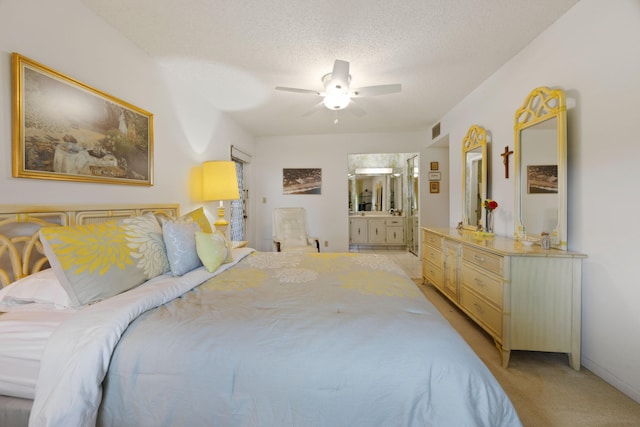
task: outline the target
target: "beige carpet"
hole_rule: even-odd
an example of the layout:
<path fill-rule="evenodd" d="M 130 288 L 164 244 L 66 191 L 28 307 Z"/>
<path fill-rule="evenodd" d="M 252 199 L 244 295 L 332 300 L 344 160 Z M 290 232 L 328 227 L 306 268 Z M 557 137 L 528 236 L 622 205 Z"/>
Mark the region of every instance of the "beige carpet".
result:
<path fill-rule="evenodd" d="M 509 368 L 502 368 L 499 354 L 491 338 L 430 285 L 422 285 L 420 279 L 414 279 L 427 298 L 433 303 L 465 339 L 493 373 L 511 399 L 525 427 L 620 426 L 640 426 L 640 405 L 617 390 L 583 367 L 579 372 L 570 368 L 567 356 L 563 354 L 515 351 L 511 352 Z"/>

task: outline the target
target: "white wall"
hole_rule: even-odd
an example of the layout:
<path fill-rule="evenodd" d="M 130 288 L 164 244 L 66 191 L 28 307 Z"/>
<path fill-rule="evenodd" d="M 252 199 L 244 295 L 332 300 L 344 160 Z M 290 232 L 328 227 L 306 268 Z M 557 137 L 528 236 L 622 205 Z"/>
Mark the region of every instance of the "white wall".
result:
<path fill-rule="evenodd" d="M 256 248 L 262 250 L 271 250 L 272 226 L 272 210 L 277 207 L 306 207 L 309 233 L 320 238 L 323 252 L 348 251 L 349 240 L 348 231 L 348 168 L 347 155 L 358 153 L 374 153 L 417 152 L 422 154 L 427 141 L 425 132 L 404 132 L 405 133 L 369 134 L 307 135 L 297 136 L 263 137 L 257 139 L 254 172 L 256 179 L 253 185 L 251 202 L 256 210 Z M 283 195 L 282 186 L 282 168 L 322 168 L 322 195 Z M 326 240 L 329 246 L 323 246 Z"/>
<path fill-rule="evenodd" d="M 430 145 L 425 149 L 421 159 L 420 216 L 420 226 L 445 227 L 449 226 L 450 210 L 450 187 L 451 183 L 449 179 L 450 171 L 449 146 L 449 135 L 443 135 L 434 141 L 430 141 Z M 440 189 L 440 193 L 431 193 L 428 177 L 431 162 L 438 162 L 438 171 L 441 172 Z"/>
<path fill-rule="evenodd" d="M 582 327 L 582 364 L 640 403 L 640 341 L 637 334 L 640 329 L 640 268 L 638 244 L 640 228 L 634 214 L 640 209 L 638 193 L 638 161 L 640 154 L 638 131 L 640 92 L 640 3 L 636 0 L 618 0 L 607 2 L 596 0 L 583 0 L 442 118 L 442 131 L 450 136 L 451 179 L 450 224 L 454 225 L 461 219 L 461 164 L 458 160 L 462 139 L 472 124 L 479 124 L 492 133 L 489 162 L 491 197 L 500 203 L 496 219 L 497 234 L 511 236 L 513 232 L 514 179 L 505 179 L 501 153 L 506 145 L 513 149 L 514 134 L 513 129 L 515 111 L 521 106 L 530 91 L 540 85 L 566 90 L 568 108 L 568 154 L 569 172 L 568 241 L 570 250 L 586 253 L 588 257 L 583 264 Z"/>
<path fill-rule="evenodd" d="M 197 94 L 187 88 L 176 86 L 172 77 L 152 59 L 90 11 L 77 0 L 1 0 L 0 5 L 0 164 L 0 204 L 137 203 L 180 203 L 183 212 L 202 204 L 193 192 L 193 180 L 197 178 L 202 160 L 229 159 L 229 145 L 235 144 L 252 153 L 254 139 Z M 11 91 L 10 56 L 12 52 L 17 52 L 46 66 L 154 114 L 154 146 L 155 184 L 151 187 L 54 181 L 35 179 L 12 178 Z M 210 217 L 215 216 L 213 204 L 206 204 Z"/>

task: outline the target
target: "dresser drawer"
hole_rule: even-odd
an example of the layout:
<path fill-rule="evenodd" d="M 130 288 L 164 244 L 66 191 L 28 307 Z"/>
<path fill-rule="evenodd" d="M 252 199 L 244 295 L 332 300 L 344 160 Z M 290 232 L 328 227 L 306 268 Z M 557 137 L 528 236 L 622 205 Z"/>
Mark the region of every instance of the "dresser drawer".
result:
<path fill-rule="evenodd" d="M 428 245 L 423 247 L 423 260 L 428 261 L 440 266 L 442 265 L 442 252 L 438 249 Z"/>
<path fill-rule="evenodd" d="M 504 257 L 497 255 L 468 246 L 464 246 L 463 251 L 463 260 L 478 266 L 500 276 L 503 276 L 504 268 Z"/>
<path fill-rule="evenodd" d="M 387 219 L 385 220 L 385 224 L 388 226 L 402 226 L 404 225 L 404 221 L 403 220 L 399 218 L 400 219 Z"/>
<path fill-rule="evenodd" d="M 441 247 L 442 243 L 442 237 L 439 236 L 435 234 L 428 232 L 424 232 L 423 237 L 424 235 L 424 243 L 435 247 Z"/>
<path fill-rule="evenodd" d="M 501 308 L 503 306 L 502 299 L 503 291 L 502 280 L 484 273 L 465 262 L 462 268 L 462 279 L 463 285 L 482 295 L 489 300 Z"/>
<path fill-rule="evenodd" d="M 430 262 L 423 262 L 422 266 L 423 272 L 423 277 L 428 281 L 437 287 L 443 290 L 444 282 L 443 269 L 440 267 Z"/>
<path fill-rule="evenodd" d="M 463 287 L 461 290 L 460 301 L 461 306 L 475 318 L 483 327 L 488 328 L 491 334 L 501 339 L 502 337 L 502 311 L 495 308 L 477 296 L 467 289 Z"/>

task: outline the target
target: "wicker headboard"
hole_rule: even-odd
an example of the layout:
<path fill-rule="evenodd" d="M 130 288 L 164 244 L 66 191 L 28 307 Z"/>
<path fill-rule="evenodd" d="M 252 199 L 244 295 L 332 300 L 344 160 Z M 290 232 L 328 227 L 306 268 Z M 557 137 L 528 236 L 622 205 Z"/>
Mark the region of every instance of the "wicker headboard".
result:
<path fill-rule="evenodd" d="M 39 237 L 39 229 L 46 226 L 87 224 L 103 222 L 109 220 L 141 215 L 150 212 L 171 217 L 179 217 L 179 204 L 151 204 L 138 206 L 126 205 L 93 205 L 53 206 L 0 205 L 0 287 L 6 286 L 12 282 L 42 269 L 48 265 Z"/>

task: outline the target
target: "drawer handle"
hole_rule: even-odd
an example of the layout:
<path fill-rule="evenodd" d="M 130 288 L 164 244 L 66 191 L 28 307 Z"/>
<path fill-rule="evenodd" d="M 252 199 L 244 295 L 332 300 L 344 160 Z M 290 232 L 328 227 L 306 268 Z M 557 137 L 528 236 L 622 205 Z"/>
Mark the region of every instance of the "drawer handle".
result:
<path fill-rule="evenodd" d="M 485 262 L 485 258 L 474 254 L 473 258 L 478 261 L 481 262 Z"/>
<path fill-rule="evenodd" d="M 478 313 L 483 314 L 484 312 L 481 306 L 476 303 L 473 303 L 474 307 Z"/>
<path fill-rule="evenodd" d="M 480 279 L 476 277 L 475 279 L 474 277 L 474 280 L 478 285 L 483 286 L 485 285 L 483 281 Z"/>

